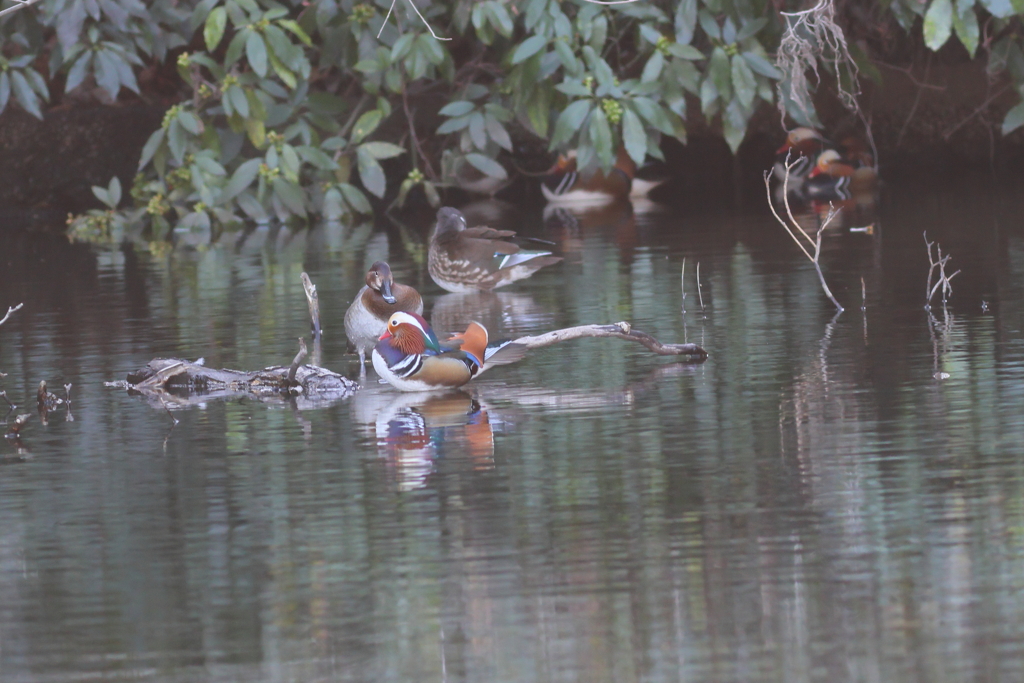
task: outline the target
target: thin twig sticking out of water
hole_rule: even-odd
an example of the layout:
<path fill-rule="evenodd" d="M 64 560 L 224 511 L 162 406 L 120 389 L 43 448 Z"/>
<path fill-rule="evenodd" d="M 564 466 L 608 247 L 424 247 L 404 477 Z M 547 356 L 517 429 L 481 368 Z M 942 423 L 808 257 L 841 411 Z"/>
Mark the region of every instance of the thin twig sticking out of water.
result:
<path fill-rule="evenodd" d="M 24 303 L 20 303 L 15 306 L 9 306 L 8 310 L 4 317 L 0 321 L 0 325 L 3 325 L 10 317 L 14 313 L 18 311 L 23 307 Z"/>
<path fill-rule="evenodd" d="M 696 271 L 696 276 L 697 286 L 700 304 L 702 313 L 706 312 L 702 296 L 702 290 L 700 282 L 700 266 L 698 260 Z"/>
<path fill-rule="evenodd" d="M 931 301 L 941 286 L 942 292 L 942 302 L 944 307 L 952 292 L 950 281 L 962 271 L 958 270 L 947 276 L 945 272 L 946 265 L 951 258 L 950 254 L 943 256 L 940 246 L 935 242 L 930 242 L 925 231 L 923 234 L 927 249 L 930 266 L 926 286 L 926 300 L 925 309 L 930 311 Z M 935 273 L 938 268 L 938 278 L 933 285 L 932 281 Z M 933 244 L 937 255 L 933 258 L 932 249 Z"/>
<path fill-rule="evenodd" d="M 686 259 L 684 256 L 682 264 L 681 277 L 682 299 L 682 312 L 685 319 L 685 311 L 686 313 L 685 304 L 686 295 L 685 286 L 685 271 Z"/>
<path fill-rule="evenodd" d="M 791 170 L 800 159 L 791 160 L 788 153 L 785 165 L 786 172 L 783 181 L 783 192 L 784 204 L 789 224 L 780 216 L 772 201 L 770 182 L 773 170 L 765 171 L 764 178 L 769 206 L 774 216 L 805 255 L 814 265 L 824 292 L 836 307 L 839 313 L 843 313 L 844 309 L 838 302 L 830 290 L 824 278 L 820 265 L 820 254 L 822 235 L 823 231 L 839 213 L 831 204 L 827 215 L 818 228 L 815 239 L 812 239 L 795 218 L 790 206 L 788 192 L 788 184 Z M 801 242 L 801 237 L 807 241 L 814 249 L 813 256 L 806 246 Z"/>

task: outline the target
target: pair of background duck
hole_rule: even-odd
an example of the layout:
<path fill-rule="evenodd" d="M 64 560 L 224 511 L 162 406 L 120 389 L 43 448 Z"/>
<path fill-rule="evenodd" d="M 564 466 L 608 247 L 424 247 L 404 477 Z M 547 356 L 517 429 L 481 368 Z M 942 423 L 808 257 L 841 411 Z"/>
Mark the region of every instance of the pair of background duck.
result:
<path fill-rule="evenodd" d="M 489 345 L 488 331 L 481 323 L 471 322 L 466 331 L 442 343 L 422 316 L 423 302 L 418 292 L 410 286 L 395 283 L 388 263 L 377 262 L 368 270 L 365 286 L 360 290 L 345 315 L 346 334 L 359 355 L 362 375 L 365 371 L 366 350 L 372 349 L 372 362 L 379 375 L 401 391 L 417 391 L 461 386 L 488 367 L 515 361 L 523 355 L 509 344 Z M 463 214 L 454 208 L 444 207 L 438 211 L 436 223 L 431 233 L 428 254 L 428 272 L 438 285 L 451 292 L 489 291 L 530 276 L 539 269 L 562 260 L 546 251 L 526 251 L 508 240 L 515 232 L 482 227 L 468 228 Z"/>
<path fill-rule="evenodd" d="M 877 170 L 872 157 L 857 139 L 851 138 L 844 141 L 842 146 L 838 148 L 814 129 L 799 126 L 789 133 L 785 142 L 777 151 L 773 175 L 780 185 L 786 172 L 787 157 L 792 165 L 789 170 L 788 189 L 791 195 L 798 199 L 827 201 L 848 199 L 854 194 L 873 191 L 877 185 Z"/>

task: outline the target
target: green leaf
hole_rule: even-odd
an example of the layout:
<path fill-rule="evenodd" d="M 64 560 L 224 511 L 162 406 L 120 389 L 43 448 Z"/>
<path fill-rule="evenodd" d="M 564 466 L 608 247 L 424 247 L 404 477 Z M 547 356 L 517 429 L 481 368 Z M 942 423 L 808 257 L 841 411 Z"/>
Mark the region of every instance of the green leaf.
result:
<path fill-rule="evenodd" d="M 43 118 L 40 108 L 38 96 L 32 89 L 22 72 L 17 70 L 10 71 L 14 95 L 19 104 L 29 113 L 39 119 Z"/>
<path fill-rule="evenodd" d="M 557 90 L 569 96 L 586 97 L 591 97 L 591 90 L 578 81 L 572 80 L 568 80 L 555 86 Z"/>
<path fill-rule="evenodd" d="M 979 28 L 977 16 L 974 10 L 974 0 L 956 0 L 956 11 L 953 16 L 953 24 L 956 34 L 973 59 L 979 42 Z"/>
<path fill-rule="evenodd" d="M 470 118 L 467 114 L 466 116 L 456 117 L 444 122 L 439 127 L 437 131 L 438 134 L 446 134 L 458 131 L 466 128 L 469 124 Z"/>
<path fill-rule="evenodd" d="M 248 100 L 242 88 L 235 84 L 227 89 L 227 96 L 234 111 L 244 118 L 248 117 L 250 112 Z"/>
<path fill-rule="evenodd" d="M 545 47 L 548 41 L 547 36 L 541 35 L 534 35 L 523 42 L 515 51 L 512 58 L 512 64 L 519 64 L 535 54 Z"/>
<path fill-rule="evenodd" d="M 297 150 L 303 158 L 303 160 L 321 170 L 334 170 L 339 168 L 338 164 L 328 155 L 320 149 L 312 146 L 298 146 Z"/>
<path fill-rule="evenodd" d="M 768 21 L 765 17 L 760 17 L 746 22 L 738 32 L 733 42 L 739 43 L 751 37 L 752 37 L 767 25 Z"/>
<path fill-rule="evenodd" d="M 507 178 L 507 173 L 503 166 L 496 161 L 478 153 L 470 153 L 465 157 L 468 162 L 476 168 L 487 175 L 499 179 L 503 179 Z"/>
<path fill-rule="evenodd" d="M 698 19 L 706 34 L 713 40 L 721 40 L 721 30 L 714 16 L 710 14 L 707 10 L 700 10 L 698 13 Z M 688 41 L 678 41 L 681 42 L 690 42 Z"/>
<path fill-rule="evenodd" d="M 981 3 L 989 13 L 998 18 L 1008 18 L 1016 12 L 1010 0 L 981 0 Z"/>
<path fill-rule="evenodd" d="M 95 197 L 103 204 L 111 208 L 116 208 L 116 203 L 112 204 L 107 189 L 100 186 L 92 186 L 91 189 Z"/>
<path fill-rule="evenodd" d="M 507 38 L 511 36 L 514 28 L 513 21 L 503 3 L 491 1 L 486 3 L 485 10 L 491 19 L 490 23 L 497 29 L 500 34 Z"/>
<path fill-rule="evenodd" d="M 207 50 L 212 52 L 220 43 L 223 38 L 227 21 L 227 13 L 224 6 L 218 6 L 211 11 L 205 22 L 203 35 Z"/>
<path fill-rule="evenodd" d="M 111 208 L 115 208 L 120 203 L 122 195 L 122 187 L 118 177 L 114 176 L 111 180 L 108 186 L 108 195 L 111 201 Z"/>
<path fill-rule="evenodd" d="M 282 147 L 280 168 L 288 180 L 298 184 L 298 175 L 301 163 L 297 152 L 292 145 L 285 144 Z"/>
<path fill-rule="evenodd" d="M 218 198 L 218 203 L 223 204 L 229 201 L 248 188 L 257 177 L 260 166 L 264 161 L 260 158 L 254 158 L 244 162 L 237 168 L 228 182 L 222 189 Z"/>
<path fill-rule="evenodd" d="M 0 72 L 0 111 L 3 111 L 8 103 L 11 92 L 11 86 L 10 79 L 7 72 Z"/>
<path fill-rule="evenodd" d="M 1023 125 L 1024 125 L 1024 100 L 1012 108 L 1006 115 L 1002 124 L 1002 134 L 1007 135 Z"/>
<path fill-rule="evenodd" d="M 413 33 L 405 33 L 395 43 L 391 51 L 390 60 L 393 63 L 400 61 L 409 53 L 415 40 L 417 34 Z"/>
<path fill-rule="evenodd" d="M 186 148 L 187 142 L 185 134 L 185 130 L 180 124 L 176 117 L 169 123 L 167 139 L 169 151 L 174 159 L 178 164 L 182 164 Z"/>
<path fill-rule="evenodd" d="M 186 130 L 196 136 L 201 135 L 203 128 L 203 124 L 197 115 L 187 111 L 179 112 L 177 119 Z"/>
<path fill-rule="evenodd" d="M 272 180 L 272 186 L 275 194 L 288 209 L 295 215 L 306 216 L 305 201 L 305 192 L 296 184 L 280 177 L 277 177 Z"/>
<path fill-rule="evenodd" d="M 202 155 L 197 155 L 195 161 L 197 166 L 210 175 L 219 176 L 226 176 L 227 173 L 223 166 L 210 157 Z"/>
<path fill-rule="evenodd" d="M 647 62 L 643 70 L 641 77 L 641 82 L 652 82 L 657 80 L 661 74 L 664 64 L 664 57 L 660 51 L 655 50 L 650 58 Z"/>
<path fill-rule="evenodd" d="M 668 50 L 671 54 L 682 59 L 693 61 L 704 59 L 705 55 L 698 49 L 691 45 L 677 42 L 669 45 Z"/>
<path fill-rule="evenodd" d="M 378 109 L 374 109 L 363 113 L 356 122 L 352 130 L 351 141 L 354 144 L 358 144 L 375 130 L 383 118 L 383 113 Z"/>
<path fill-rule="evenodd" d="M 640 118 L 629 106 L 624 108 L 622 123 L 623 144 L 630 157 L 638 166 L 644 162 L 647 146 L 647 136 Z"/>
<path fill-rule="evenodd" d="M 750 107 L 754 100 L 757 90 L 757 83 L 754 75 L 746 61 L 742 56 L 736 55 L 731 58 L 731 78 L 736 97 L 744 107 Z"/>
<path fill-rule="evenodd" d="M 592 102 L 588 99 L 581 99 L 573 102 L 563 110 L 556 121 L 555 128 L 550 145 L 550 149 L 554 149 L 558 145 L 571 139 L 581 127 L 592 107 Z"/>
<path fill-rule="evenodd" d="M 689 44 L 692 40 L 694 31 L 697 21 L 697 0 L 679 0 L 675 13 L 674 20 L 676 32 L 676 42 L 680 44 Z"/>
<path fill-rule="evenodd" d="M 80 85 L 84 80 L 87 74 L 87 70 L 93 58 L 94 53 L 90 51 L 86 51 L 77 59 L 69 71 L 66 82 L 65 92 L 69 92 Z"/>
<path fill-rule="evenodd" d="M 722 47 L 716 47 L 712 52 L 708 64 L 708 76 L 712 81 L 719 96 L 723 102 L 727 102 L 732 99 L 731 82 L 731 67 L 729 57 Z"/>
<path fill-rule="evenodd" d="M 554 40 L 554 46 L 555 52 L 561 62 L 563 67 L 567 73 L 573 76 L 580 76 L 583 70 L 580 62 L 574 53 L 568 42 L 564 40 Z"/>
<path fill-rule="evenodd" d="M 769 78 L 778 80 L 782 77 L 781 72 L 770 62 L 762 56 L 752 52 L 743 52 L 742 56 L 752 70 Z"/>
<path fill-rule="evenodd" d="M 245 47 L 247 59 L 254 72 L 261 78 L 266 77 L 268 66 L 268 61 L 267 48 L 262 35 L 255 31 L 250 31 L 245 43 Z"/>
<path fill-rule="evenodd" d="M 494 142 L 507 151 L 512 151 L 512 143 L 509 134 L 502 124 L 492 115 L 485 116 L 485 124 L 488 135 Z"/>
<path fill-rule="evenodd" d="M 347 203 L 356 211 L 363 214 L 372 214 L 372 208 L 364 193 L 353 185 L 346 183 L 341 183 L 339 187 Z"/>
<path fill-rule="evenodd" d="M 953 14 L 952 0 L 933 0 L 925 15 L 923 31 L 926 46 L 935 52 L 944 45 L 951 35 Z"/>
<path fill-rule="evenodd" d="M 388 159 L 405 153 L 406 149 L 393 143 L 375 141 L 365 143 L 359 147 L 359 151 L 364 151 L 370 155 L 375 159 Z"/>
<path fill-rule="evenodd" d="M 370 193 L 382 199 L 386 189 L 386 180 L 384 172 L 382 168 L 374 156 L 362 145 L 357 150 L 357 158 L 359 175 L 363 185 Z"/>
<path fill-rule="evenodd" d="M 486 148 L 487 137 L 485 131 L 485 124 L 483 115 L 479 112 L 475 112 L 469 116 L 469 129 L 470 137 L 473 143 L 477 148 L 482 150 Z"/>
<path fill-rule="evenodd" d="M 471 102 L 463 100 L 451 102 L 442 108 L 438 113 L 441 115 L 453 117 L 462 116 L 466 115 L 475 108 L 475 105 Z"/>
<path fill-rule="evenodd" d="M 145 144 L 142 150 L 138 167 L 140 171 L 146 166 L 153 157 L 159 147 L 164 140 L 165 130 L 161 128 L 153 132 Z M 0 85 L 1 85 L 6 74 L 0 75 Z"/>
<path fill-rule="evenodd" d="M 614 162 L 615 154 L 613 147 L 611 130 L 605 113 L 601 107 L 596 107 L 590 120 L 589 129 L 590 137 L 602 168 L 609 170 Z"/>
<path fill-rule="evenodd" d="M 310 37 L 301 27 L 296 21 L 288 19 L 283 19 L 277 22 L 280 26 L 288 30 L 298 37 L 306 46 L 312 47 L 312 41 Z"/>

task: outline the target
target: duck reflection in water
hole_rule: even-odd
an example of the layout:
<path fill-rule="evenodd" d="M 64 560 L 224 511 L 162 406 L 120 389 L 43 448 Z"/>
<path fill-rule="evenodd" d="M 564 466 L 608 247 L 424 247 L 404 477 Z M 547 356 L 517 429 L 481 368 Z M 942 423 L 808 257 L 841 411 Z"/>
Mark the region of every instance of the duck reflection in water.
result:
<path fill-rule="evenodd" d="M 639 242 L 634 204 L 627 199 L 594 206 L 561 206 L 549 204 L 544 211 L 544 221 L 547 235 L 560 245 L 567 259 L 574 258 L 579 260 L 584 244 L 584 236 L 588 233 L 601 233 L 613 238 L 622 255 L 632 254 Z M 657 206 L 648 201 L 645 205 Z"/>
<path fill-rule="evenodd" d="M 396 394 L 388 388 L 374 388 L 363 390 L 352 399 L 353 415 L 357 421 L 368 428 L 372 426 L 379 456 L 383 459 L 397 489 L 401 491 L 408 491 L 423 487 L 441 459 L 446 457 L 458 467 L 466 464 L 474 471 L 494 469 L 494 426 L 488 413 L 474 397 L 462 390 L 439 393 Z"/>

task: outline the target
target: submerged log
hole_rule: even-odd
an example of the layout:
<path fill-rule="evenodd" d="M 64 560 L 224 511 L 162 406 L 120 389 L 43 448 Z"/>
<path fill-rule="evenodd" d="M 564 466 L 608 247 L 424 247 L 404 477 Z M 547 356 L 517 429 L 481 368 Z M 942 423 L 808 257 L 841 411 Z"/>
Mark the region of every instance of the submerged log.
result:
<path fill-rule="evenodd" d="M 139 370 L 128 374 L 125 382 L 108 383 L 108 386 L 120 386 L 132 393 L 158 399 L 166 406 L 183 406 L 201 403 L 213 399 L 252 398 L 263 402 L 280 403 L 295 401 L 302 407 L 322 407 L 352 395 L 359 386 L 354 381 L 319 366 L 311 365 L 274 366 L 251 372 L 206 367 L 201 359 L 195 362 L 171 358 L 157 358 Z"/>

